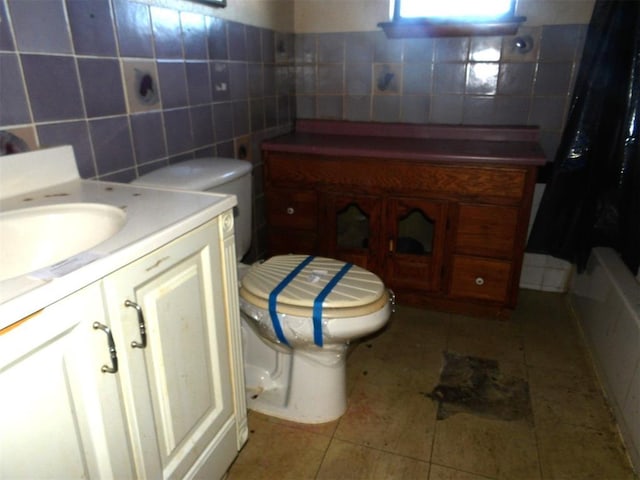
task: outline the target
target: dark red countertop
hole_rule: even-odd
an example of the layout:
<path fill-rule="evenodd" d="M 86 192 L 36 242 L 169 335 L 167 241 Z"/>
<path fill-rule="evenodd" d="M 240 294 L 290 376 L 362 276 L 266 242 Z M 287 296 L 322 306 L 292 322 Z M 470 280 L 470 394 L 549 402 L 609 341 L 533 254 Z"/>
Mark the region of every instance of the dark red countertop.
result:
<path fill-rule="evenodd" d="M 543 165 L 547 160 L 538 141 L 538 129 L 534 127 L 487 127 L 398 124 L 314 120 L 301 120 L 296 123 L 296 128 L 294 132 L 263 142 L 263 150 L 272 151 L 339 156 L 378 158 L 394 158 L 419 161 L 500 163 L 523 165 Z"/>

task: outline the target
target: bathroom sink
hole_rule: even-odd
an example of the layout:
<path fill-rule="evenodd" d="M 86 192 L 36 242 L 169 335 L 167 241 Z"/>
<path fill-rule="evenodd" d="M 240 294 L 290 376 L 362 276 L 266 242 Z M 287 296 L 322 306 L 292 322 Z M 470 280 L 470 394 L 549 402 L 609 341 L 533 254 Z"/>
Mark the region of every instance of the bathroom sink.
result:
<path fill-rule="evenodd" d="M 23 275 L 60 262 L 92 248 L 116 234 L 125 225 L 126 215 L 122 209 L 108 205 L 96 203 L 68 203 L 19 209 L 0 213 L 0 281 Z"/>

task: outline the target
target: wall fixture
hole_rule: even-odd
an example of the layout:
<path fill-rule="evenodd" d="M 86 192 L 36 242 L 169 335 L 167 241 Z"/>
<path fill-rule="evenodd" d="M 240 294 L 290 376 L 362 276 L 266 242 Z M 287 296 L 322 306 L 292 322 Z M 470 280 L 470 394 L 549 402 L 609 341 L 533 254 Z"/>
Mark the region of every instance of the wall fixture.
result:
<path fill-rule="evenodd" d="M 17 153 L 27 152 L 29 149 L 26 143 L 23 139 L 12 133 L 8 131 L 0 131 L 0 156 L 12 154 Z"/>
<path fill-rule="evenodd" d="M 512 43 L 513 51 L 521 54 L 525 54 L 530 52 L 534 48 L 534 43 L 533 39 L 531 35 L 521 35 L 523 36 L 518 36 L 513 39 Z"/>

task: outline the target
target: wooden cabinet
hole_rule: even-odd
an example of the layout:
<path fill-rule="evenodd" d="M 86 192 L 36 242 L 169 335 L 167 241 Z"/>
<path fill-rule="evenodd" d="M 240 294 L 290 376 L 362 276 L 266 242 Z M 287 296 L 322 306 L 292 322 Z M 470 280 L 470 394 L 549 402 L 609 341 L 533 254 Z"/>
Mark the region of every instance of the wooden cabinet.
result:
<path fill-rule="evenodd" d="M 0 417 L 3 426 L 0 435 L 0 478 L 221 478 L 246 440 L 247 430 L 232 213 L 227 211 L 214 220 L 117 271 L 98 282 L 49 307 L 0 335 Z"/>
<path fill-rule="evenodd" d="M 535 138 L 535 129 L 518 129 L 505 131 L 456 127 L 434 131 L 416 127 L 406 133 L 406 126 L 391 126 L 384 134 L 366 124 L 316 121 L 299 124 L 296 133 L 264 142 L 265 192 L 270 254 L 309 253 L 333 257 L 357 264 L 378 274 L 389 288 L 394 290 L 400 303 L 429 306 L 454 312 L 507 316 L 516 305 L 520 272 L 537 166 L 545 161 Z"/>

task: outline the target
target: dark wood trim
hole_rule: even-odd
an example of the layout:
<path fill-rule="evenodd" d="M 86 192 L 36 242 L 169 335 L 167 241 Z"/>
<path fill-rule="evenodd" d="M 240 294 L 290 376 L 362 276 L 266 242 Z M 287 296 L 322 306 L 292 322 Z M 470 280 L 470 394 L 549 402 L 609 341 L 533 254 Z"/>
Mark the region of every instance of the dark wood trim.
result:
<path fill-rule="evenodd" d="M 480 125 L 415 124 L 403 123 L 366 122 L 331 120 L 297 119 L 295 126 L 295 133 L 302 133 L 334 135 L 392 137 L 426 139 L 475 140 L 492 141 L 510 141 L 514 142 L 523 141 L 537 142 L 539 138 L 539 128 L 535 126 L 517 125 L 502 126 Z"/>

